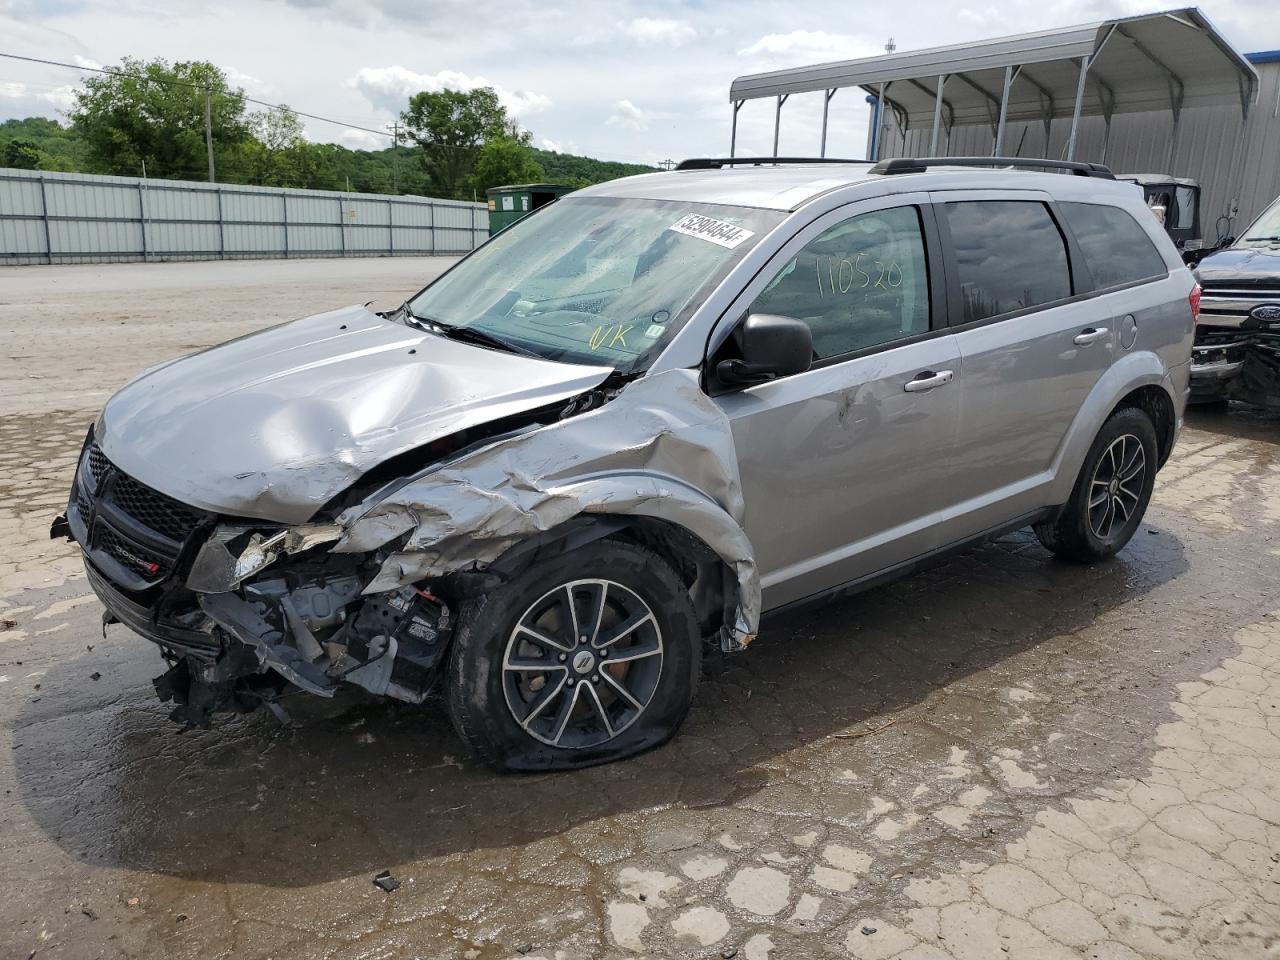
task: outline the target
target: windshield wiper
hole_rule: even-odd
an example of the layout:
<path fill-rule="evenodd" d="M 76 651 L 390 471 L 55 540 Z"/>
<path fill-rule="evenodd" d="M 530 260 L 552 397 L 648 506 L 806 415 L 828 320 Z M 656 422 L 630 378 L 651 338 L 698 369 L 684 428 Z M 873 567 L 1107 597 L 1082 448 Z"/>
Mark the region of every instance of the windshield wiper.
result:
<path fill-rule="evenodd" d="M 1245 237 L 1245 241 L 1264 241 L 1273 242 L 1280 241 L 1280 236 L 1255 236 L 1253 237 Z"/>
<path fill-rule="evenodd" d="M 453 339 L 521 355 L 543 359 L 540 354 L 523 346 L 516 344 L 477 328 L 446 323 L 433 318 L 421 316 L 414 313 L 406 301 L 401 310 L 406 322 L 425 330 Z"/>

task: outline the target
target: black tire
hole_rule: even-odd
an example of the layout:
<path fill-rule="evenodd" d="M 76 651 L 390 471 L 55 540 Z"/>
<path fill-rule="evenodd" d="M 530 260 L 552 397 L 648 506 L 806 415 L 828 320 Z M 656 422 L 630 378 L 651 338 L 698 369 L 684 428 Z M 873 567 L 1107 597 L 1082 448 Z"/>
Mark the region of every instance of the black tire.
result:
<path fill-rule="evenodd" d="M 546 555 L 462 607 L 450 657 L 446 705 L 458 735 L 484 761 L 500 771 L 537 771 L 571 769 L 611 762 L 656 747 L 674 736 L 689 710 L 700 672 L 701 648 L 697 618 L 687 589 L 671 566 L 655 552 L 628 541 L 604 538 L 564 554 Z M 598 608 L 595 630 L 604 646 L 598 647 L 596 638 L 567 648 L 566 654 L 542 641 L 566 642 L 562 624 L 590 620 Z M 647 608 L 653 618 L 626 634 L 626 625 L 637 618 L 628 612 Z M 549 664 L 546 670 L 508 669 L 533 662 Z M 556 722 L 564 705 L 570 706 L 555 742 Z M 523 627 L 534 624 L 542 638 L 535 642 Z M 592 657 L 596 666 L 581 674 L 576 668 Z M 605 583 L 600 603 L 590 584 Z M 625 637 L 612 646 L 604 642 L 620 632 Z M 528 729 L 516 719 L 517 710 L 527 715 Z M 636 712 L 631 704 L 644 699 L 644 707 Z M 621 687 L 636 699 L 624 700 Z M 545 699 L 541 714 L 533 708 Z M 648 653 L 656 638 L 657 654 Z M 606 660 L 611 649 L 617 661 Z"/>
<path fill-rule="evenodd" d="M 1084 461 L 1069 500 L 1055 519 L 1035 525 L 1033 529 L 1044 547 L 1059 556 L 1082 562 L 1095 562 L 1111 557 L 1126 545 L 1140 524 L 1151 497 L 1158 460 L 1158 450 L 1155 429 L 1148 414 L 1135 407 L 1123 407 L 1113 412 L 1099 431 Z M 1123 462 L 1135 448 L 1134 440 L 1143 458 L 1141 475 L 1113 486 L 1111 479 L 1117 455 Z M 1111 502 L 1111 524 L 1106 524 L 1105 505 L 1090 507 L 1105 495 Z M 1121 462 L 1119 469 L 1122 477 L 1132 469 Z"/>

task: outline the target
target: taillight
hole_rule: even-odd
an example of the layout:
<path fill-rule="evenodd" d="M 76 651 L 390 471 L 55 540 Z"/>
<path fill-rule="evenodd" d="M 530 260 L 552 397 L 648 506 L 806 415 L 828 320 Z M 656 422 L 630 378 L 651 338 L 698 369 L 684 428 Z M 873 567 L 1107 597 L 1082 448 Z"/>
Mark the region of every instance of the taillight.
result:
<path fill-rule="evenodd" d="M 1197 282 L 1193 287 L 1188 296 L 1188 300 L 1194 322 L 1198 323 L 1200 312 L 1200 307 L 1202 292 L 1202 288 Z"/>

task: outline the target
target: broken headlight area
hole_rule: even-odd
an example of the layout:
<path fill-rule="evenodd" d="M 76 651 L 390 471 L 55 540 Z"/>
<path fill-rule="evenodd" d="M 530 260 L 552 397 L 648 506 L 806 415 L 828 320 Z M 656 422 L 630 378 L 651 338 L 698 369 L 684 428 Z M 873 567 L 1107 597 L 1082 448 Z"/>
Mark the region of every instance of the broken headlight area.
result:
<path fill-rule="evenodd" d="M 251 530 L 228 526 L 215 531 L 194 560 L 188 581 L 217 652 L 215 657 L 171 656 L 172 668 L 155 682 L 161 699 L 175 702 L 173 718 L 190 726 L 206 726 L 215 712 L 245 712 L 265 703 L 278 711 L 277 700 L 291 688 L 330 698 L 344 682 L 354 684 L 374 694 L 418 704 L 427 698 L 441 669 L 452 628 L 451 608 L 424 583 L 366 596 L 362 592 L 386 557 L 380 552 L 364 555 L 334 555 L 321 545 L 335 538 L 327 529 L 306 526 L 284 530 Z"/>

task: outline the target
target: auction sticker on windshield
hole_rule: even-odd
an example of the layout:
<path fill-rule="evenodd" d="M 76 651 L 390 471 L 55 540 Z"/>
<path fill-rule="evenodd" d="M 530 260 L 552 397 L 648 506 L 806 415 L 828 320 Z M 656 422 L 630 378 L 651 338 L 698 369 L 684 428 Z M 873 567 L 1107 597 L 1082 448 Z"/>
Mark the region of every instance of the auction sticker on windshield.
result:
<path fill-rule="evenodd" d="M 698 214 L 690 214 L 668 228 L 675 232 L 694 237 L 700 238 L 730 249 L 734 248 L 754 235 L 754 231 L 745 229 L 729 222 Z"/>

